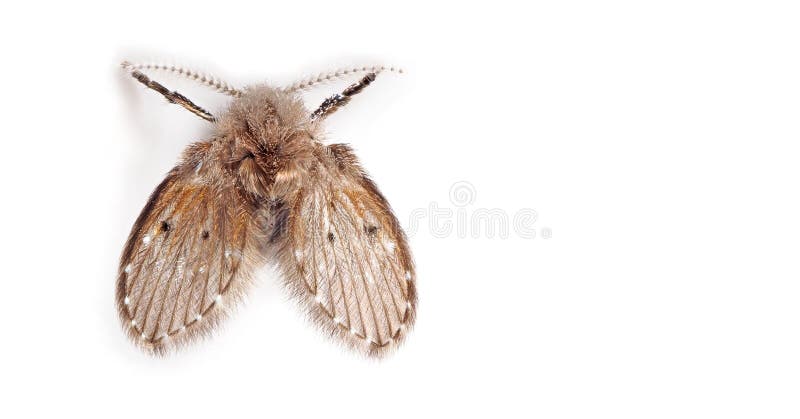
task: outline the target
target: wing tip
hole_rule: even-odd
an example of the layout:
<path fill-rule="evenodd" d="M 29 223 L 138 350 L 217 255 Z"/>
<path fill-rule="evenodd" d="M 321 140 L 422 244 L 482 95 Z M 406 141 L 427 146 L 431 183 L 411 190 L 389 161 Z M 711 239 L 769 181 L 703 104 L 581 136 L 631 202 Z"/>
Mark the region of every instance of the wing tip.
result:
<path fill-rule="evenodd" d="M 297 302 L 308 321 L 317 329 L 337 344 L 346 348 L 352 352 L 368 359 L 381 360 L 393 355 L 404 343 L 415 324 L 417 309 L 417 297 L 412 285 L 408 298 L 408 306 L 403 321 L 395 329 L 388 338 L 377 339 L 366 335 L 362 332 L 351 329 L 345 324 L 330 315 L 302 286 L 302 282 L 291 280 L 292 276 L 288 272 L 283 275 L 285 287 L 289 290 L 290 297 Z"/>
<path fill-rule="evenodd" d="M 165 357 L 199 341 L 209 340 L 215 336 L 224 320 L 230 316 L 229 310 L 221 309 L 216 309 L 200 319 L 194 319 L 188 323 L 168 333 L 163 332 L 156 336 L 149 336 L 143 333 L 130 318 L 127 314 L 126 307 L 119 308 L 121 325 L 125 334 L 132 343 L 145 354 L 155 357 Z"/>
<path fill-rule="evenodd" d="M 118 279 L 116 293 L 116 303 L 119 319 L 124 333 L 133 344 L 147 355 L 158 358 L 168 356 L 200 341 L 210 340 L 218 334 L 225 320 L 232 316 L 245 297 L 246 291 L 252 285 L 250 278 L 241 278 L 244 287 L 236 288 L 230 287 L 227 292 L 218 295 L 226 300 L 223 305 L 219 300 L 213 302 L 199 315 L 169 332 L 163 332 L 156 336 L 148 336 L 142 332 L 130 314 L 125 287 L 126 287 L 125 276 L 121 271 Z"/>

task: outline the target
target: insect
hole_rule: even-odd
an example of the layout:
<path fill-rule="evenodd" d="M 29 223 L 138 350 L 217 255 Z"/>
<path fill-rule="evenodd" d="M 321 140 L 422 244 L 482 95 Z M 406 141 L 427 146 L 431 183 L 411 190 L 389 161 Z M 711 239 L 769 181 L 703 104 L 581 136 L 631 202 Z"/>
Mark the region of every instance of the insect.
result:
<path fill-rule="evenodd" d="M 116 302 L 125 332 L 139 347 L 152 354 L 164 354 L 212 333 L 252 287 L 254 271 L 264 264 L 275 264 L 287 289 L 317 326 L 330 337 L 367 356 L 380 357 L 394 350 L 404 339 L 414 323 L 417 301 L 414 266 L 406 237 L 384 196 L 364 171 L 352 149 L 344 144 L 323 144 L 323 121 L 374 81 L 384 66 L 340 71 L 282 88 L 260 84 L 242 89 L 179 67 L 122 63 L 123 68 L 138 81 L 215 126 L 211 138 L 188 145 L 178 163 L 157 186 L 135 222 L 122 253 L 116 286 Z M 143 70 L 167 70 L 198 81 L 233 97 L 226 111 L 216 117 L 184 96 L 145 76 Z M 339 78 L 356 73 L 365 74 L 359 81 L 327 99 L 314 111 L 306 110 L 299 92 L 321 81 Z"/>

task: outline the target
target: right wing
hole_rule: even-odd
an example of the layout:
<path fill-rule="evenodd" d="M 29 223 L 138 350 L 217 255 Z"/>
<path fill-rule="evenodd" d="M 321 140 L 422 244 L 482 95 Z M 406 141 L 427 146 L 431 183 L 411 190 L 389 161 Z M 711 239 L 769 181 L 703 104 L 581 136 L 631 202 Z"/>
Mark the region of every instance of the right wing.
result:
<path fill-rule="evenodd" d="M 350 149 L 343 145 L 332 145 L 322 155 L 319 174 L 308 180 L 286 210 L 285 222 L 285 240 L 278 259 L 288 286 L 295 296 L 299 298 L 318 325 L 324 330 L 358 351 L 371 356 L 382 356 L 399 345 L 413 326 L 416 310 L 415 270 L 405 236 L 388 203 L 371 180 L 363 173 Z"/>

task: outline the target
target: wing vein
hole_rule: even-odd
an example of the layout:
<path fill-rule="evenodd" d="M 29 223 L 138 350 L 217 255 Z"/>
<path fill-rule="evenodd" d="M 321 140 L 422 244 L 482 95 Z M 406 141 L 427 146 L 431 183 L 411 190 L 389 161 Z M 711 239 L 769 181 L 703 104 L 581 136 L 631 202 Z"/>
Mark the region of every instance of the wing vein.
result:
<path fill-rule="evenodd" d="M 188 292 L 182 324 L 182 328 L 189 324 L 189 320 L 188 318 L 190 309 L 193 304 L 192 297 L 195 293 L 196 286 L 199 282 L 197 272 L 201 275 L 206 275 L 207 278 L 209 274 L 208 268 L 207 270 L 202 262 L 207 259 L 207 252 L 208 246 L 202 246 L 199 250 L 196 260 L 200 262 L 200 267 L 197 271 L 193 272 L 192 279 Z M 207 218 L 209 213 L 209 204 L 208 200 L 204 200 L 204 214 Z M 201 303 L 197 311 L 202 312 L 202 306 Z"/>
<path fill-rule="evenodd" d="M 326 281 L 326 286 L 328 290 L 329 298 L 331 305 L 331 314 L 332 320 L 336 315 L 336 307 L 335 300 L 333 296 L 332 285 L 332 281 L 328 278 Z M 318 239 L 322 237 L 321 230 L 318 228 L 320 224 L 313 224 L 313 229 L 312 233 L 315 249 L 323 249 L 322 245 L 318 245 Z M 341 293 L 349 327 L 351 327 L 351 319 L 347 299 L 342 288 Z M 316 275 L 317 269 L 316 252 L 312 252 L 314 267 L 313 271 L 315 274 L 315 295 L 319 288 Z M 319 219 L 321 223 L 325 214 L 320 211 L 321 217 L 316 217 L 318 208 L 316 204 L 316 199 L 312 199 L 314 219 Z M 323 250 L 323 259 L 325 264 L 326 276 L 330 273 L 330 263 L 328 259 L 328 254 Z M 335 261 L 335 248 L 333 261 Z M 316 192 L 314 197 L 316 198 Z"/>
<path fill-rule="evenodd" d="M 360 275 L 362 284 L 365 290 L 373 320 L 374 329 L 376 334 L 376 338 L 379 344 L 382 344 L 383 340 L 380 332 L 380 328 L 374 306 L 369 284 L 367 283 L 366 276 L 360 264 L 356 262 L 355 266 L 358 268 Z M 340 211 L 342 210 L 336 209 L 337 213 L 339 213 L 341 217 L 349 221 L 354 230 L 353 234 L 355 238 L 358 234 L 358 228 L 354 227 L 352 218 Z M 347 247 L 352 257 L 356 255 L 355 254 L 352 249 L 348 239 L 347 242 Z M 353 257 L 348 258 L 348 262 L 352 268 L 353 262 L 352 264 Z M 369 255 L 362 255 L 368 259 L 369 259 Z M 338 226 L 337 228 L 337 234 L 339 234 Z M 385 306 L 384 308 L 384 314 L 385 312 Z M 387 322 L 388 320 L 388 314 L 387 316 Z"/>
<path fill-rule="evenodd" d="M 182 278 L 179 283 L 179 287 L 176 291 L 175 300 L 171 311 L 169 324 L 167 326 L 166 331 L 167 335 L 172 333 L 172 328 L 174 323 L 175 315 L 178 309 L 178 305 L 181 300 L 181 293 L 185 280 Z M 197 244 L 197 233 L 191 238 L 190 246 L 182 248 L 184 258 L 189 254 L 187 250 L 191 250 Z M 184 264 L 183 276 L 185 277 L 185 267 L 189 266 L 190 267 L 194 265 L 188 259 Z M 189 301 L 192 289 L 190 285 L 189 292 L 190 295 L 187 298 L 187 306 L 190 302 Z M 199 211 L 198 207 L 195 212 L 191 215 L 195 216 Z"/>
<path fill-rule="evenodd" d="M 338 226 L 338 222 L 332 222 L 334 227 L 340 239 L 333 243 L 334 248 L 337 242 L 340 243 L 348 242 L 346 245 L 351 257 L 347 258 L 348 271 L 350 274 L 351 279 L 355 284 L 356 276 L 355 272 L 353 269 L 353 256 L 355 256 L 349 244 L 349 240 L 347 240 L 347 236 L 342 236 Z M 362 270 L 360 277 L 369 306 L 373 321 L 374 329 L 380 340 L 380 334 L 378 330 L 377 318 L 376 315 L 368 285 Z M 360 316 L 362 319 L 362 327 L 364 327 L 365 337 L 368 337 L 368 333 L 364 322 L 363 315 L 360 310 Z M 342 250 L 344 250 L 345 244 L 341 244 Z M 356 264 L 360 272 L 361 270 L 360 265 Z M 338 199 L 337 202 L 342 203 Z"/>
<path fill-rule="evenodd" d="M 348 292 L 347 294 L 351 294 L 356 303 L 358 311 L 358 318 L 361 324 L 362 329 L 365 334 L 367 333 L 367 330 L 362 313 L 361 302 L 357 292 L 354 286 L 352 292 Z M 342 277 L 339 268 L 336 256 L 336 246 L 334 241 L 333 246 L 333 263 L 334 261 L 336 275 L 341 279 Z M 327 210 L 327 207 L 323 205 L 323 216 L 325 219 L 329 218 L 329 214 Z M 351 280 L 350 283 L 354 285 L 354 281 L 352 273 L 350 275 Z M 354 330 L 352 326 L 352 320 L 350 326 L 352 332 Z M 342 290 L 344 294 L 344 287 Z M 347 306 L 347 301 L 345 305 Z M 337 232 L 338 235 L 338 229 Z"/>
<path fill-rule="evenodd" d="M 170 275 L 167 278 L 167 288 L 163 295 L 163 300 L 156 321 L 151 339 L 154 339 L 160 327 L 161 319 L 165 307 L 168 301 L 170 290 L 174 279 L 172 278 L 177 268 L 177 266 L 181 256 L 185 256 L 186 250 L 185 245 L 189 235 L 186 233 L 189 229 L 181 229 L 181 239 L 179 243 L 175 248 L 175 257 Z M 190 220 L 194 219 L 199 211 L 199 207 L 197 204 L 192 210 Z M 166 233 L 163 240 L 165 241 L 169 237 Z M 176 293 L 176 303 L 179 299 L 179 295 Z M 170 326 L 168 326 L 166 332 L 167 334 L 170 330 Z M 196 239 L 192 238 L 192 243 L 193 245 Z M 178 211 L 173 211 L 173 214 L 178 213 Z"/>
<path fill-rule="evenodd" d="M 397 303 L 391 288 L 388 277 L 383 269 L 377 269 L 381 277 L 386 285 L 386 289 L 389 294 L 397 316 L 398 321 L 401 321 L 401 316 L 400 309 Z M 373 261 L 378 264 L 380 259 L 371 246 L 367 248 L 372 251 L 371 255 L 374 258 L 369 258 L 368 263 L 370 272 L 375 280 L 377 280 L 377 276 L 375 272 Z M 381 302 L 387 322 L 387 326 L 389 329 L 391 335 L 392 326 L 390 317 L 386 309 L 386 302 L 382 295 Z M 358 235 L 369 241 L 370 239 L 366 234 L 362 233 L 358 226 L 353 219 L 350 219 L 351 224 Z M 351 205 L 355 205 L 351 199 L 350 201 Z M 382 294 L 378 289 L 379 295 Z"/>

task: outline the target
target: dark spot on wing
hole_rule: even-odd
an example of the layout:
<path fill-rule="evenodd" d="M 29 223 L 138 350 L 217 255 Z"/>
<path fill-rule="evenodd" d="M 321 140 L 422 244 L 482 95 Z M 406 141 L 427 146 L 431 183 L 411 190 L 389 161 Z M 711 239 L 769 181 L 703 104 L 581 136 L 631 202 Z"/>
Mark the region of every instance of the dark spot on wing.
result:
<path fill-rule="evenodd" d="M 171 225 L 166 221 L 162 221 L 161 225 L 160 227 L 162 232 L 167 232 L 171 230 Z"/>
<path fill-rule="evenodd" d="M 327 236 L 329 242 L 333 243 L 335 241 L 335 237 L 334 234 L 329 232 Z"/>
<path fill-rule="evenodd" d="M 366 226 L 365 224 L 364 229 L 365 233 L 371 237 L 374 237 L 377 233 L 378 227 L 373 225 L 370 226 Z"/>
<path fill-rule="evenodd" d="M 205 240 L 206 238 L 207 240 L 209 236 L 209 232 L 206 230 L 207 231 L 203 231 L 201 235 L 201 238 Z"/>

